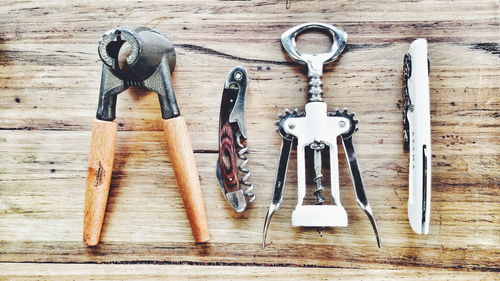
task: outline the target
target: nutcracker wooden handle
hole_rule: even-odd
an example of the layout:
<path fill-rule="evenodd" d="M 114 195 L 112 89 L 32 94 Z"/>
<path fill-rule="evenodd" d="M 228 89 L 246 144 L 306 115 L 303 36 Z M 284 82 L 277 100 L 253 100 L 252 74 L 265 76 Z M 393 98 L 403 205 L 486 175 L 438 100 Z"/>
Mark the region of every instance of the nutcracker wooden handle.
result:
<path fill-rule="evenodd" d="M 109 190 L 111 180 L 117 132 L 117 123 L 113 121 L 103 121 L 95 119 L 92 128 L 91 145 L 88 160 L 85 201 L 83 231 L 83 241 L 86 246 L 94 246 L 98 244 L 104 218 Z"/>
<path fill-rule="evenodd" d="M 195 242 L 200 243 L 208 241 L 209 237 L 207 217 L 200 184 L 197 168 L 191 143 L 185 120 L 182 116 L 171 118 L 163 121 L 163 128 L 166 141 L 166 145 L 176 178 L 178 186 L 191 227 L 194 236 Z"/>

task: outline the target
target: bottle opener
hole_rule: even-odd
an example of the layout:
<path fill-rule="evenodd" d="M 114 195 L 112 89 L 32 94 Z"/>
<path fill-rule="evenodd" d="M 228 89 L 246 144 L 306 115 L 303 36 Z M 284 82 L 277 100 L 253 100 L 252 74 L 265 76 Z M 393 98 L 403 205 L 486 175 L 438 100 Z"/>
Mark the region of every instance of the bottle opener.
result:
<path fill-rule="evenodd" d="M 245 123 L 245 97 L 248 80 L 247 71 L 242 67 L 236 67 L 229 71 L 227 79 L 225 83 L 221 102 L 219 128 L 219 155 L 216 166 L 216 175 L 222 192 L 225 198 L 234 210 L 239 213 L 245 211 L 247 207 L 247 201 L 252 202 L 256 199 L 253 190 L 253 185 L 248 180 L 251 174 L 249 170 L 245 167 L 249 161 L 246 155 L 248 148 L 245 143 L 247 138 Z"/>
<path fill-rule="evenodd" d="M 353 113 L 348 113 L 347 109 L 340 111 L 328 112 L 326 103 L 322 99 L 323 92 L 322 87 L 323 64 L 334 62 L 343 51 L 346 45 L 347 33 L 338 27 L 321 23 L 306 23 L 292 28 L 282 34 L 281 41 L 284 48 L 293 60 L 308 66 L 309 92 L 309 101 L 305 107 L 305 112 L 286 110 L 284 114 L 279 115 L 280 119 L 276 124 L 278 128 L 277 131 L 282 138 L 282 143 L 272 199 L 265 221 L 263 232 L 263 247 L 264 247 L 271 218 L 282 203 L 285 179 L 290 155 L 293 144 L 297 143 L 298 202 L 292 215 L 292 226 L 317 227 L 321 234 L 323 227 L 336 226 L 348 226 L 347 214 L 340 201 L 337 138 L 340 137 L 345 151 L 358 204 L 368 217 L 371 223 L 376 236 L 378 246 L 381 247 L 375 218 L 368 202 L 359 164 L 354 148 L 352 137 L 357 128 Z M 307 29 L 319 29 L 327 32 L 332 37 L 332 45 L 329 52 L 316 54 L 301 53 L 296 46 L 296 36 Z M 314 175 L 316 205 L 304 205 L 304 200 L 306 193 L 306 149 L 312 151 L 314 158 Z M 322 153 L 329 150 L 331 192 L 335 205 L 324 205 L 325 200 L 323 196 Z"/>
<path fill-rule="evenodd" d="M 427 234 L 429 229 L 431 194 L 431 144 L 429 82 L 429 62 L 427 50 L 427 41 L 424 39 L 417 39 L 410 46 L 409 52 L 404 57 L 403 97 L 404 101 L 403 122 L 404 149 L 410 152 L 408 215 L 410 224 L 413 230 L 419 234 Z"/>

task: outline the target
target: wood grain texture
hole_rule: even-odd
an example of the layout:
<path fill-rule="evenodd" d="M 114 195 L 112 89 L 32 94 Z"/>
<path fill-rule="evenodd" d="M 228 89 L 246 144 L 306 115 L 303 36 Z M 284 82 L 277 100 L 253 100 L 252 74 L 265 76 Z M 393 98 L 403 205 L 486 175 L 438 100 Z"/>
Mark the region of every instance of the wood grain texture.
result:
<path fill-rule="evenodd" d="M 206 242 L 210 239 L 206 211 L 201 188 L 198 172 L 189 134 L 184 117 L 180 116 L 163 120 L 163 127 L 167 150 L 171 161 L 180 194 L 183 201 L 184 207 L 193 232 L 195 242 L 200 243 Z"/>
<path fill-rule="evenodd" d="M 224 89 L 221 101 L 219 118 L 218 149 L 219 152 L 218 163 L 220 170 L 221 180 L 224 185 L 223 187 L 226 193 L 233 192 L 241 189 L 238 172 L 236 148 L 237 145 L 236 140 L 236 133 L 237 125 L 229 123 L 231 112 L 235 106 L 235 103 L 237 99 L 239 90 L 237 89 Z"/>
<path fill-rule="evenodd" d="M 85 200 L 83 223 L 83 241 L 86 246 L 94 246 L 98 243 L 104 219 L 112 175 L 118 123 L 111 121 L 103 121 L 95 119 L 93 123 L 92 130 L 90 148 L 88 159 L 86 183 Z"/>
<path fill-rule="evenodd" d="M 3 1 L 0 10 L 0 195 L 0 279 L 28 280 L 49 279 L 135 279 L 137 271 L 149 279 L 281 279 L 326 279 L 361 280 L 406 279 L 496 280 L 500 266 L 500 176 L 499 94 L 500 90 L 499 5 L 497 0 L 352 1 L 292 1 L 290 10 L 285 8 L 285 1 L 183 1 Z M 284 108 L 302 108 L 306 102 L 307 79 L 305 66 L 289 62 L 278 41 L 282 32 L 294 25 L 311 21 L 322 21 L 342 27 L 349 35 L 348 48 L 338 61 L 324 68 L 324 99 L 330 109 L 348 107 L 360 121 L 355 143 L 371 205 L 377 218 L 382 239 L 382 249 L 377 250 L 369 221 L 356 205 L 344 156 L 339 154 L 341 197 L 349 217 L 348 228 L 328 228 L 320 238 L 315 229 L 292 227 L 290 220 L 296 201 L 296 156 L 292 154 L 282 208 L 274 216 L 265 250 L 260 247 L 263 220 L 269 203 L 280 143 L 273 123 Z M 97 106 L 101 63 L 96 49 L 99 38 L 107 30 L 122 24 L 145 25 L 162 31 L 175 45 L 178 59 L 173 79 L 178 101 L 189 130 L 206 204 L 211 240 L 203 246 L 194 243 L 164 139 L 157 95 L 131 89 L 119 95 L 117 110 L 118 134 L 112 180 L 100 245 L 89 249 L 81 244 L 82 211 L 84 207 L 86 167 L 92 120 Z M 430 235 L 415 235 L 407 221 L 408 154 L 403 151 L 401 115 L 402 59 L 412 40 L 423 36 L 429 41 L 431 94 L 433 195 Z M 218 140 L 218 114 L 222 86 L 228 70 L 238 64 L 247 69 L 250 80 L 246 98 L 249 163 L 257 199 L 244 214 L 236 214 L 224 200 L 214 175 Z"/>
<path fill-rule="evenodd" d="M 39 280 L 69 280 L 73 281 L 82 280 L 180 280 L 284 280 L 283 276 L 287 276 L 286 280 L 307 280 L 314 276 L 314 280 L 361 280 L 365 281 L 382 280 L 421 280 L 425 278 L 426 280 L 485 281 L 495 280 L 496 274 L 491 272 L 456 272 L 433 270 L 428 271 L 422 270 L 412 271 L 413 275 L 409 276 L 406 270 L 373 270 L 351 269 L 338 269 L 334 270 L 326 268 L 266 267 L 246 266 L 242 267 L 226 266 L 217 266 L 169 265 L 100 265 L 76 264 L 72 265 L 50 264 L 0 264 L 0 277 L 9 280 L 20 280 L 24 281 Z"/>

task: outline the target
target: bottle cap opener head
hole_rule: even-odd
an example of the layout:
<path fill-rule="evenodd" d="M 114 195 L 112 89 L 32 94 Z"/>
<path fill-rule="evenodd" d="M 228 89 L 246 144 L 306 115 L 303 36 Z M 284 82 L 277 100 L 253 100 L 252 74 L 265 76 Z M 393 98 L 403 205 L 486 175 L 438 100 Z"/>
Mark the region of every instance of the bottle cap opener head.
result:
<path fill-rule="evenodd" d="M 303 64 L 307 64 L 309 73 L 308 76 L 322 76 L 323 72 L 323 64 L 324 64 L 334 61 L 343 51 L 346 45 L 348 35 L 345 31 L 338 27 L 332 25 L 321 23 L 306 23 L 294 27 L 284 32 L 281 37 L 281 40 L 283 47 L 292 58 L 296 61 Z M 332 39 L 332 44 L 330 50 L 325 53 L 312 54 L 302 53 L 299 51 L 296 45 L 296 37 L 301 33 L 310 29 L 316 29 L 328 32 Z"/>

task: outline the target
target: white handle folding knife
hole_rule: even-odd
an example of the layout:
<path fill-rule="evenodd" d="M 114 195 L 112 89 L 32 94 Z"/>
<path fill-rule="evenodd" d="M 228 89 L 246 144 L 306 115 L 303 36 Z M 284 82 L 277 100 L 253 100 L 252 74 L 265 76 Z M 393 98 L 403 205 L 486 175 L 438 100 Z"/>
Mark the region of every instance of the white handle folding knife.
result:
<path fill-rule="evenodd" d="M 408 215 L 410 224 L 413 230 L 419 234 L 427 234 L 429 229 L 431 194 L 431 139 L 430 116 L 429 79 L 429 62 L 427 50 L 427 41 L 424 39 L 416 39 L 410 46 L 409 52 L 405 55 L 404 62 L 404 85 L 403 89 L 404 101 L 403 121 L 404 129 L 404 148 L 410 152 L 409 169 L 409 186 Z"/>

